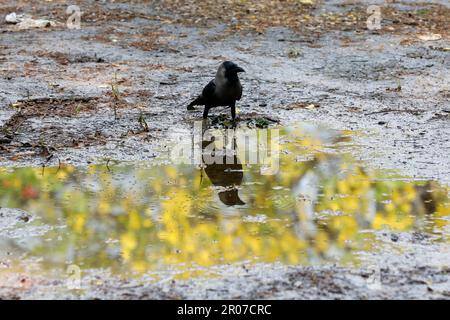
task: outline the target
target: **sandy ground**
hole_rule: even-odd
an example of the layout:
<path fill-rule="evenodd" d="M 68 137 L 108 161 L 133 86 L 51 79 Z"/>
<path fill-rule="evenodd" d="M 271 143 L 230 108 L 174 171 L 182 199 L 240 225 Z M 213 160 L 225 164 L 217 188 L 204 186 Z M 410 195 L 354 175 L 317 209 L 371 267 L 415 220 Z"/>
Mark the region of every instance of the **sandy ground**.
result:
<path fill-rule="evenodd" d="M 450 76 L 450 39 L 447 31 L 412 23 L 403 24 L 402 15 L 397 22 L 391 19 L 382 20 L 382 30 L 372 31 L 362 28 L 330 28 L 313 37 L 310 32 L 272 26 L 259 33 L 230 31 L 222 21 L 184 23 L 190 16 L 171 11 L 157 2 L 138 1 L 134 6 L 121 1 L 96 3 L 93 11 L 90 1 L 78 2 L 86 17 L 79 30 L 68 30 L 64 24 L 66 4 L 38 2 L 34 7 L 22 2 L 4 1 L 0 5 L 0 162 L 3 167 L 53 165 L 59 161 L 72 164 L 103 163 L 109 160 L 135 161 L 152 159 L 165 150 L 179 130 L 188 129 L 201 117 L 201 111 L 187 113 L 186 105 L 213 75 L 218 64 L 225 59 L 236 61 L 248 71 L 242 76 L 244 95 L 238 106 L 241 119 L 267 117 L 279 120 L 281 125 L 299 122 L 320 123 L 332 128 L 356 130 L 356 141 L 361 147 L 356 157 L 366 160 L 372 167 L 393 168 L 408 176 L 434 179 L 444 184 L 450 184 Z M 38 279 L 30 287 L 13 285 L 0 288 L 0 297 L 7 298 L 211 298 L 377 298 L 384 299 L 407 298 L 449 298 L 450 292 L 449 245 L 432 243 L 424 235 L 404 234 L 394 243 L 387 233 L 379 233 L 387 245 L 381 254 L 366 255 L 362 268 L 351 269 L 333 266 L 311 267 L 290 267 L 278 265 L 261 265 L 250 269 L 240 266 L 225 267 L 219 279 L 150 283 L 144 281 L 121 280 L 105 273 L 87 275 L 83 293 L 67 291 L 63 282 Z M 29 13 L 38 18 L 54 19 L 61 25 L 40 29 L 17 30 L 16 26 L 4 23 L 4 16 L 12 11 Z M 325 12 L 345 13 L 355 7 L 366 8 L 360 3 L 342 5 L 343 1 L 331 1 L 311 9 L 310 15 L 319 15 Z M 397 1 L 392 7 L 404 13 L 439 9 L 431 4 L 417 4 L 410 1 Z M 432 1 L 440 4 L 440 19 L 450 20 L 448 1 Z M 166 22 L 165 16 L 179 17 L 175 24 Z M 111 83 L 120 94 L 116 100 L 111 93 Z M 439 33 L 439 40 L 422 36 Z M 379 281 L 372 282 L 373 272 Z M 311 103 L 318 107 L 304 108 Z"/>

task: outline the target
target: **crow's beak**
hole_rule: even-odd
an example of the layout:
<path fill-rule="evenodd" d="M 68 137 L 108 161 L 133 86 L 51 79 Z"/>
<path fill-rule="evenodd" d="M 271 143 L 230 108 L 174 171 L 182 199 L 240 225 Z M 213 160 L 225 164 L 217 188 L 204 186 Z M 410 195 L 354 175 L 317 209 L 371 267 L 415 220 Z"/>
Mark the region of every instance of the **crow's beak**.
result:
<path fill-rule="evenodd" d="M 237 73 L 244 72 L 246 71 L 242 68 L 238 66 L 237 66 L 233 68 L 233 72 L 234 71 Z"/>

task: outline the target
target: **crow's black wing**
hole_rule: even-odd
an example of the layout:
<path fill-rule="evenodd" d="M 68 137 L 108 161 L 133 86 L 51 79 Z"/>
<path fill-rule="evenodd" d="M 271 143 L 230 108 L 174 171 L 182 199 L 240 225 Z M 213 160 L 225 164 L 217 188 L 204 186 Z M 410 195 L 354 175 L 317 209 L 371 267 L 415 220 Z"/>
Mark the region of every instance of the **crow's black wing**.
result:
<path fill-rule="evenodd" d="M 187 106 L 188 111 L 189 110 L 195 110 L 194 106 L 197 105 L 206 105 L 210 104 L 213 100 L 214 98 L 214 94 L 216 86 L 214 80 L 211 80 L 204 88 L 201 95 L 199 96 Z"/>
<path fill-rule="evenodd" d="M 239 93 L 237 99 L 238 100 L 240 100 L 242 96 L 242 87 L 240 84 L 240 86 L 239 90 L 240 88 Z"/>
<path fill-rule="evenodd" d="M 202 92 L 202 96 L 204 99 L 206 104 L 210 103 L 208 102 L 214 99 L 214 94 L 216 87 L 215 81 L 213 80 L 211 80 L 204 88 Z"/>

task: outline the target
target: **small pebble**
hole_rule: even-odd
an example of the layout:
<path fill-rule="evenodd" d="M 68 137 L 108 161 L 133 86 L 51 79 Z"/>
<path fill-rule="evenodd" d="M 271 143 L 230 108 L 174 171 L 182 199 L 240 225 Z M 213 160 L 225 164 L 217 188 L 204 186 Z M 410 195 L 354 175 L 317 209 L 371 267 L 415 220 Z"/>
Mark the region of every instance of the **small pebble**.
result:
<path fill-rule="evenodd" d="M 393 242 L 397 242 L 399 239 L 398 235 L 394 234 L 391 234 L 391 239 Z"/>

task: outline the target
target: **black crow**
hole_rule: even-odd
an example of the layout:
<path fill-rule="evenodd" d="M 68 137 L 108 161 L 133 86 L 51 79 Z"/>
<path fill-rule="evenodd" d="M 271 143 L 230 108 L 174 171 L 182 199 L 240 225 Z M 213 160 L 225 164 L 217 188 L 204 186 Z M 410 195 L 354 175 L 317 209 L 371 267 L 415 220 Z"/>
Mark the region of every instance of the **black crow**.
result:
<path fill-rule="evenodd" d="M 203 114 L 203 118 L 206 119 L 208 115 L 209 109 L 219 106 L 229 106 L 231 109 L 231 115 L 234 122 L 236 113 L 235 108 L 236 100 L 240 100 L 242 95 L 242 86 L 238 77 L 238 73 L 246 71 L 231 61 L 225 61 L 220 65 L 216 74 L 215 79 L 211 80 L 205 87 L 202 92 L 202 94 L 189 104 L 187 108 L 189 110 L 194 110 L 194 105 L 203 105 L 205 106 Z"/>

